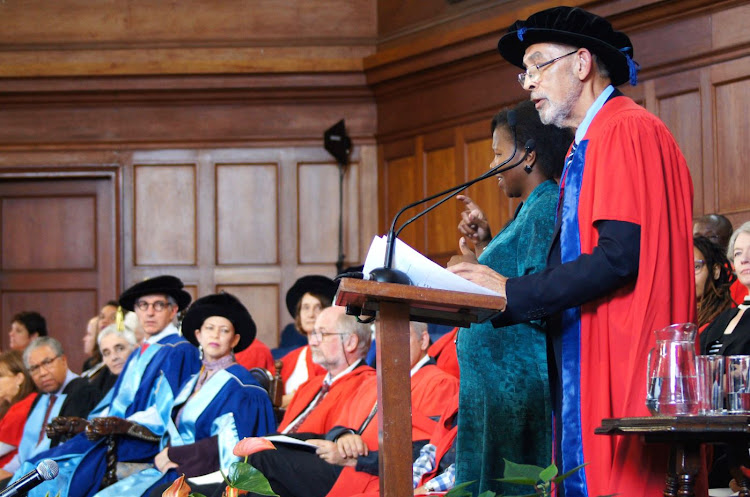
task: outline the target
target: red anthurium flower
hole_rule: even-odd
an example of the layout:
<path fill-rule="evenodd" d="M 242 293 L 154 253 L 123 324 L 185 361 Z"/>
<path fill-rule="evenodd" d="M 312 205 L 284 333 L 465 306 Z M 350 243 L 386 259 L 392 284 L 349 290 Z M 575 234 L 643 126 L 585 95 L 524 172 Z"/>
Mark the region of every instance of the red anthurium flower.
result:
<path fill-rule="evenodd" d="M 188 497 L 190 493 L 191 489 L 189 485 L 185 481 L 185 476 L 184 474 L 173 482 L 172 485 L 163 492 L 162 497 Z"/>
<path fill-rule="evenodd" d="M 237 443 L 233 450 L 233 455 L 240 457 L 246 457 L 257 452 L 271 449 L 275 449 L 275 446 L 267 439 L 260 437 L 247 437 Z"/>

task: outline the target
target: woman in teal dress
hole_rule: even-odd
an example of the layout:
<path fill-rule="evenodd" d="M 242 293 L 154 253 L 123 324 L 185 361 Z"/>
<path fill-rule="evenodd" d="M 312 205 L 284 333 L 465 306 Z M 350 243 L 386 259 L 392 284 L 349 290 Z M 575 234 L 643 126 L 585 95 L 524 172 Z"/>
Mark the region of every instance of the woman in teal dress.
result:
<path fill-rule="evenodd" d="M 544 328 L 541 322 L 524 323 L 496 329 L 489 321 L 458 331 L 457 349 L 460 371 L 460 388 L 456 464 L 456 483 L 476 481 L 469 489 L 476 495 L 488 490 L 509 495 L 529 493 L 531 488 L 500 484 L 494 480 L 503 476 L 505 459 L 517 463 L 547 466 L 551 461 L 552 423 Z M 515 107 L 517 152 L 511 163 L 520 160 L 526 140 L 535 139 L 536 147 L 518 167 L 498 175 L 498 183 L 507 196 L 521 200 L 513 218 L 493 239 L 483 213 L 469 197 L 458 196 L 467 206 L 458 229 L 465 235 L 459 242 L 463 255 L 457 258 L 484 264 L 503 275 L 515 277 L 540 271 L 546 266 L 547 252 L 552 240 L 555 222 L 555 212 L 559 191 L 556 181 L 562 171 L 565 154 L 573 138 L 572 132 L 541 123 L 532 102 L 528 101 Z M 514 147 L 506 110 L 493 117 L 491 128 L 495 158 L 490 168 L 508 158 Z M 467 238 L 475 247 L 470 250 Z"/>

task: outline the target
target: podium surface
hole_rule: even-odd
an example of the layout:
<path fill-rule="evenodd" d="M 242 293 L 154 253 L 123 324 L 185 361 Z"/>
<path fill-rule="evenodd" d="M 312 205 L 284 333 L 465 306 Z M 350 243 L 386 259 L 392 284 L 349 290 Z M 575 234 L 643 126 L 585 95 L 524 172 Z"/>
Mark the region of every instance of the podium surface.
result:
<path fill-rule="evenodd" d="M 401 497 L 413 494 L 412 477 L 411 404 L 409 340 L 409 321 L 414 321 L 462 327 L 485 321 L 500 312 L 505 306 L 505 298 L 492 296 L 346 278 L 341 280 L 335 299 L 335 305 L 346 306 L 357 314 L 377 314 L 376 327 L 377 395 L 379 410 L 378 416 L 380 495 L 384 497 Z"/>

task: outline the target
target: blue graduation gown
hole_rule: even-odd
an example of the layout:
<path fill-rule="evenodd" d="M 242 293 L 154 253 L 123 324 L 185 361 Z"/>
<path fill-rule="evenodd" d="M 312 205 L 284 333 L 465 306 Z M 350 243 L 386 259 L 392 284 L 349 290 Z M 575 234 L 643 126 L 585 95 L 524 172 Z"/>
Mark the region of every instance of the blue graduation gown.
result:
<path fill-rule="evenodd" d="M 234 364 L 226 369 L 216 372 L 196 394 L 192 396 L 199 374 L 195 374 L 185 385 L 175 401 L 168 429 L 162 438 L 161 449 L 169 445 L 188 445 L 209 437 L 218 436 L 218 442 L 221 468 L 226 473 L 230 464 L 240 459 L 232 454 L 235 444 L 245 437 L 261 436 L 276 430 L 273 409 L 268 394 L 242 365 Z M 110 497 L 148 495 L 152 487 L 175 480 L 179 475 L 175 468 L 164 473 L 154 468 L 149 468 L 126 478 L 97 493 L 95 497 Z M 179 422 L 175 423 L 179 410 L 184 406 Z"/>
<path fill-rule="evenodd" d="M 158 435 L 163 435 L 166 431 L 175 394 L 190 377 L 200 369 L 200 363 L 197 349 L 180 335 L 175 333 L 163 337 L 158 343 L 150 345 L 142 354 L 139 348 L 131 354 L 122 373 L 111 391 L 94 410 L 89 418 L 99 415 L 115 416 L 134 419 Z M 104 441 L 91 442 L 81 433 L 67 442 L 55 448 L 40 453 L 23 464 L 14 476 L 14 480 L 19 478 L 35 467 L 41 459 L 53 459 L 58 463 L 60 470 L 58 477 L 42 484 L 29 492 L 29 497 L 43 497 L 49 491 L 51 496 L 60 492 L 61 497 L 89 497 L 98 491 L 106 469 Z M 159 449 L 159 444 L 120 436 L 117 446 L 118 462 L 151 461 Z"/>

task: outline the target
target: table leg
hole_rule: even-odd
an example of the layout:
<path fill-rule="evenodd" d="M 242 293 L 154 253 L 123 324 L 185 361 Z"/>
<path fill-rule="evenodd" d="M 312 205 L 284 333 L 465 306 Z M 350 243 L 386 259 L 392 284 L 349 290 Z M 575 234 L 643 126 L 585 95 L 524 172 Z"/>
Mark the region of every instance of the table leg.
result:
<path fill-rule="evenodd" d="M 676 475 L 676 464 L 675 462 L 676 456 L 674 447 L 670 447 L 670 452 L 667 470 L 665 485 L 665 489 L 663 495 L 665 497 L 677 497 L 677 493 L 678 487 Z"/>
<path fill-rule="evenodd" d="M 670 470 L 675 477 L 677 488 L 676 497 L 695 497 L 695 480 L 700 468 L 700 444 L 690 443 L 674 443 L 670 451 Z M 672 465 L 672 457 L 674 465 Z"/>

